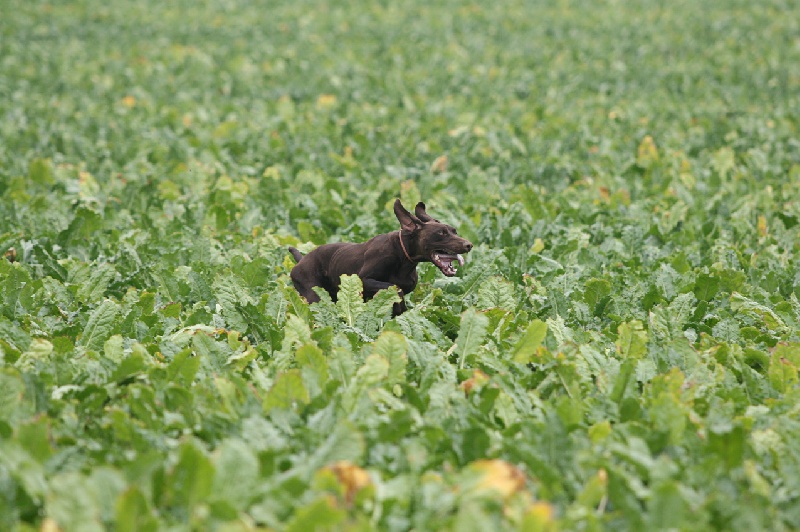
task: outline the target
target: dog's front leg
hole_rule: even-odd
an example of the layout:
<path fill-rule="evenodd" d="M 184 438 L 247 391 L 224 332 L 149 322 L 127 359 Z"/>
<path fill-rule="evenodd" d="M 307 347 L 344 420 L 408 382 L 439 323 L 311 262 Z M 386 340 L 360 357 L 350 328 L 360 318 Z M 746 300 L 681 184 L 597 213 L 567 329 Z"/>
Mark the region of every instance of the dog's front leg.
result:
<path fill-rule="evenodd" d="M 398 287 L 390 283 L 376 280 L 371 278 L 362 278 L 362 281 L 365 295 L 370 294 L 374 295 L 376 293 L 380 290 L 395 286 L 401 299 L 401 302 L 393 304 L 393 317 L 399 316 L 401 314 L 407 309 L 404 298 L 404 292 Z"/>

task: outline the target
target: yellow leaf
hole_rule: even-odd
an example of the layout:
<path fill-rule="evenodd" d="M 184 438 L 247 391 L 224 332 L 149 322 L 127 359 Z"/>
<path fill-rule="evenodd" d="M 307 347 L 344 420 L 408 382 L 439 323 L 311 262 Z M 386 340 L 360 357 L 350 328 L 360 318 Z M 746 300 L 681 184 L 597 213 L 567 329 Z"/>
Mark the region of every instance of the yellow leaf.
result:
<path fill-rule="evenodd" d="M 474 388 L 480 389 L 485 383 L 489 381 L 490 377 L 480 369 L 475 369 L 471 378 L 467 379 L 460 383 L 460 386 L 464 391 L 466 395 L 469 395 Z"/>
<path fill-rule="evenodd" d="M 371 485 L 372 481 L 367 471 L 348 461 L 339 461 L 325 468 L 333 473 L 345 490 L 346 502 L 351 503 L 355 495 L 362 489 Z"/>
<path fill-rule="evenodd" d="M 759 235 L 763 237 L 767 236 L 767 221 L 765 216 L 759 214 L 757 221 L 757 228 Z"/>
<path fill-rule="evenodd" d="M 55 520 L 48 517 L 43 520 L 41 527 L 41 532 L 62 532 Z"/>
<path fill-rule="evenodd" d="M 323 94 L 318 97 L 316 105 L 318 109 L 328 110 L 332 108 L 336 105 L 337 99 L 335 95 L 329 94 Z"/>
<path fill-rule="evenodd" d="M 504 497 L 508 497 L 515 493 L 524 489 L 525 483 L 525 476 L 517 467 L 505 461 L 497 459 L 484 459 L 473 462 L 469 465 L 470 469 L 483 473 L 483 476 L 477 486 L 480 489 L 496 491 Z"/>
<path fill-rule="evenodd" d="M 654 139 L 648 135 L 643 138 L 637 150 L 637 165 L 643 168 L 649 168 L 651 165 L 659 160 L 659 154 Z"/>
<path fill-rule="evenodd" d="M 553 532 L 557 530 L 557 524 L 555 520 L 555 512 L 553 506 L 547 502 L 539 501 L 530 505 L 521 523 L 520 530 L 526 532 Z"/>
<path fill-rule="evenodd" d="M 442 173 L 447 171 L 448 165 L 448 155 L 441 155 L 435 159 L 431 166 L 431 171 L 434 173 Z"/>
<path fill-rule="evenodd" d="M 127 107 L 130 108 L 134 107 L 136 103 L 136 99 L 135 97 L 131 95 L 126 95 L 122 100 L 122 104 Z"/>

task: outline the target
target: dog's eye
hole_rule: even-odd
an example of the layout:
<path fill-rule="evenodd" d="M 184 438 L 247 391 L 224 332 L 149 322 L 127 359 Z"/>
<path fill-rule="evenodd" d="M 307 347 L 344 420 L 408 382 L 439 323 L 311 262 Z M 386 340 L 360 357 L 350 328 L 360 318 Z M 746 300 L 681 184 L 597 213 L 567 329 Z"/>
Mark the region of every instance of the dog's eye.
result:
<path fill-rule="evenodd" d="M 447 233 L 448 232 L 444 229 L 443 229 L 439 231 L 439 234 L 442 235 L 446 235 Z"/>

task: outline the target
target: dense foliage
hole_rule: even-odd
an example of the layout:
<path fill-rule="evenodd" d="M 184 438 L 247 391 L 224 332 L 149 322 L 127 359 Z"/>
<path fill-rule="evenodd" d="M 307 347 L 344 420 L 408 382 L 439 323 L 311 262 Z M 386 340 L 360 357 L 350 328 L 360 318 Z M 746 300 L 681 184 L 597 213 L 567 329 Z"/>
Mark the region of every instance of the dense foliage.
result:
<path fill-rule="evenodd" d="M 0 18 L 0 299 L 0 530 L 225 530 L 276 529 L 489 530 L 800 529 L 800 131 L 800 10 L 795 2 L 693 1 L 310 2 L 80 0 L 7 3 Z M 394 291 L 363 304 L 358 278 L 345 278 L 341 300 L 307 306 L 290 285 L 288 246 L 363 239 L 397 228 L 390 204 L 398 196 L 409 206 L 422 198 L 432 213 L 478 244 L 455 279 L 425 264 L 405 315 L 389 320 Z"/>

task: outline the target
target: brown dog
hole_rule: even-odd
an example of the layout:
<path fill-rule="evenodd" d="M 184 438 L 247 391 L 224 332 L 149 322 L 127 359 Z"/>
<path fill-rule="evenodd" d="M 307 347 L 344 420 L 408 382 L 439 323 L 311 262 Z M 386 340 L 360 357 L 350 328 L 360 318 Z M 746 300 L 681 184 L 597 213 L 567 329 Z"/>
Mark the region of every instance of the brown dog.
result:
<path fill-rule="evenodd" d="M 415 216 L 405 209 L 398 198 L 394 205 L 394 211 L 400 223 L 401 229 L 395 232 L 379 235 L 363 243 L 337 243 L 322 245 L 305 256 L 295 248 L 288 248 L 298 262 L 291 272 L 291 278 L 296 289 L 310 303 L 319 301 L 319 296 L 313 291 L 313 287 L 323 287 L 336 302 L 341 274 L 356 274 L 362 279 L 365 301 L 371 299 L 379 290 L 394 286 L 398 288 L 401 297 L 414 290 L 418 281 L 416 267 L 419 262 L 433 262 L 447 277 L 456 275 L 455 262 L 464 263 L 461 253 L 468 253 L 473 245 L 467 240 L 458 236 L 455 228 L 430 217 L 426 212 L 424 203 L 420 202 L 416 205 Z M 397 316 L 406 310 L 405 301 L 394 305 L 393 315 Z"/>

